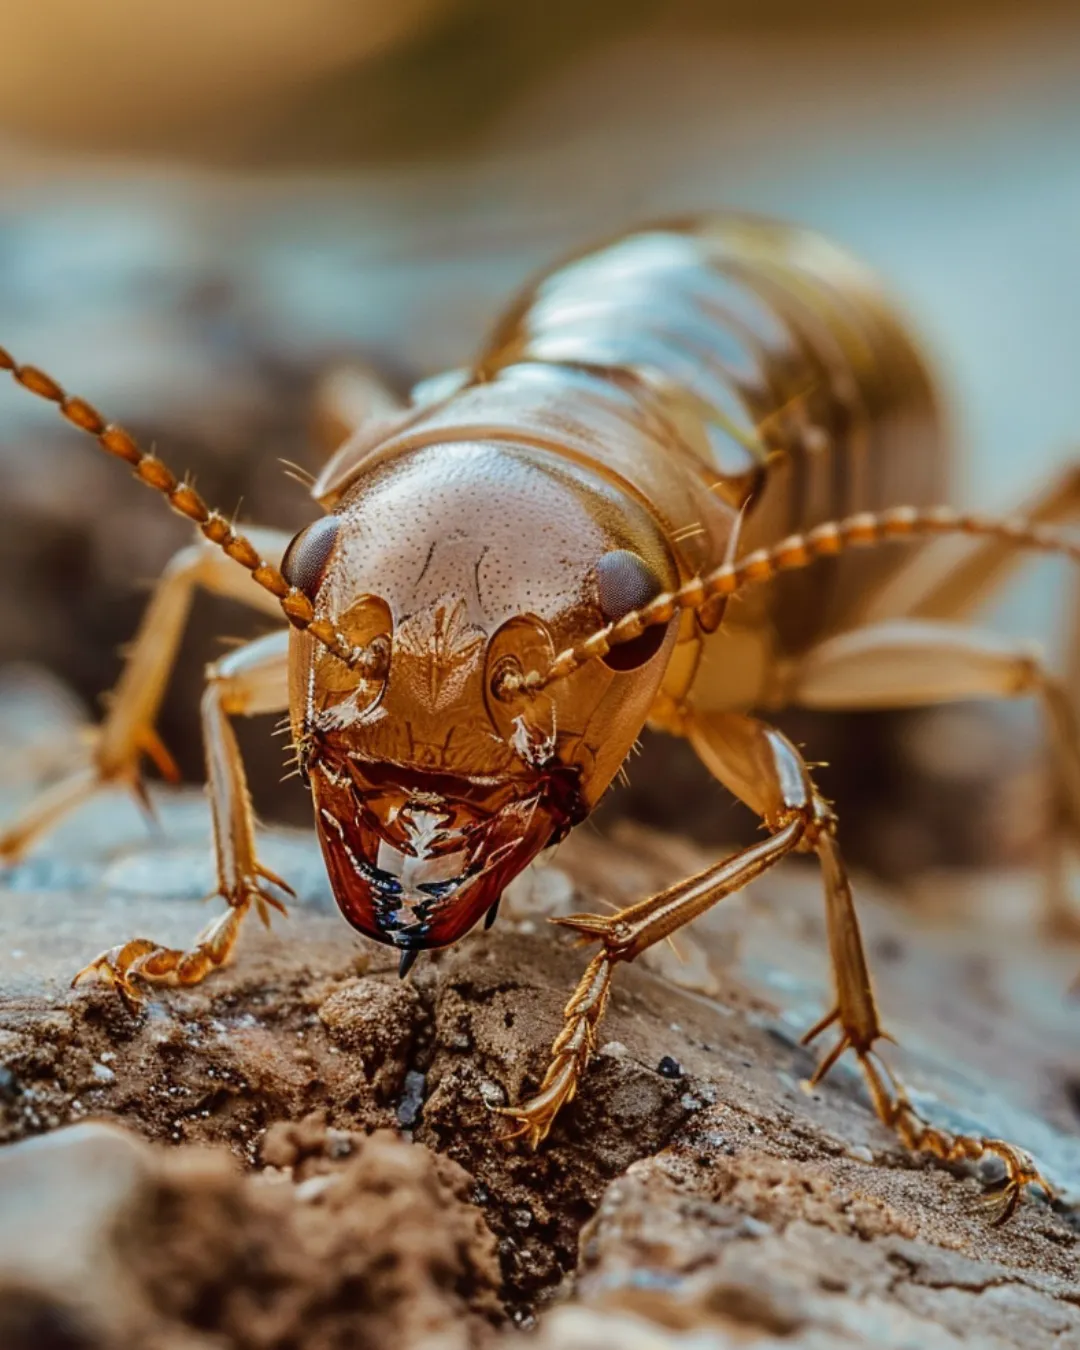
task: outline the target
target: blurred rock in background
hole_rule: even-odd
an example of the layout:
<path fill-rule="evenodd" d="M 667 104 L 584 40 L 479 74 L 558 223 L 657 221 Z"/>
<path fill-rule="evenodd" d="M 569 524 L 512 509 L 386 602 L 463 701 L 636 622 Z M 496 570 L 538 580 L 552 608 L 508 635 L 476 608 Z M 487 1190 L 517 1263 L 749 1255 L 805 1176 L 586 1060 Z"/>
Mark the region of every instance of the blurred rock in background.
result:
<path fill-rule="evenodd" d="M 830 232 L 878 267 L 926 337 L 956 411 L 958 503 L 1015 505 L 1065 457 L 1080 428 L 1074 386 L 1080 335 L 1080 23 L 1071 7 L 986 5 L 816 6 L 668 3 L 505 5 L 473 0 L 260 7 L 258 25 L 239 3 L 143 6 L 115 0 L 92 7 L 6 8 L 0 79 L 0 340 L 129 424 L 194 475 L 207 497 L 244 519 L 296 529 L 311 507 L 278 461 L 318 462 L 308 432 L 317 377 L 340 358 L 369 360 L 399 383 L 466 359 L 497 308 L 529 272 L 591 237 L 649 215 L 724 205 L 784 214 Z M 0 389 L 0 661 L 32 661 L 61 672 L 87 701 L 110 685 L 153 578 L 185 537 L 184 526 L 24 393 Z M 1020 861 L 1033 855 L 1044 816 L 1034 720 L 1023 710 L 959 708 L 889 717 L 799 719 L 789 724 L 843 810 L 848 851 L 895 876 L 943 863 Z M 740 833 L 740 814 L 676 744 L 653 743 L 631 767 L 631 786 L 611 806 L 716 839 Z M 197 711 L 202 666 L 222 650 L 218 638 L 258 632 L 260 622 L 224 603 L 200 600 L 161 725 L 189 776 L 199 775 Z M 297 786 L 279 787 L 281 748 L 262 723 L 243 732 L 263 813 L 303 819 L 308 809 Z M 1054 642 L 1060 579 L 1044 566 L 994 616 L 998 624 Z"/>

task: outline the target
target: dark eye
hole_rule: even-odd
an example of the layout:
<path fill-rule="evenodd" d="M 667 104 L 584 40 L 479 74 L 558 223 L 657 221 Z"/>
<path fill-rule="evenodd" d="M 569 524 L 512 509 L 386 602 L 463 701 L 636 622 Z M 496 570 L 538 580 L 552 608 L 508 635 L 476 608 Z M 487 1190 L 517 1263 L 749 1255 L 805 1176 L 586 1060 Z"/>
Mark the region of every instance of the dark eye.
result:
<path fill-rule="evenodd" d="M 600 608 L 607 622 L 616 622 L 632 611 L 641 609 L 664 590 L 662 581 L 643 559 L 632 551 L 619 549 L 605 554 L 597 565 L 597 570 Z M 613 671 L 624 672 L 638 668 L 654 656 L 663 644 L 667 631 L 666 625 L 656 624 L 644 630 L 639 637 L 612 647 L 603 662 Z"/>
<path fill-rule="evenodd" d="M 338 533 L 340 522 L 335 516 L 326 516 L 316 521 L 299 532 L 288 546 L 282 560 L 281 570 L 287 582 L 313 600 L 321 584 L 327 563 Z"/>

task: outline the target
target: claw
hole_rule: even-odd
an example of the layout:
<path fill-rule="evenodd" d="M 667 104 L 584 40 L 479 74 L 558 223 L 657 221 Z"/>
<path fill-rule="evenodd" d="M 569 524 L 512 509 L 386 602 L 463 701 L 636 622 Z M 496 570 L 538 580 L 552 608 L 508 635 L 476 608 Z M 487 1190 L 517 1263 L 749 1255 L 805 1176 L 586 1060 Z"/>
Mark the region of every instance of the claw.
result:
<path fill-rule="evenodd" d="M 602 940 L 612 932 L 613 926 L 610 919 L 603 916 L 588 914 L 579 914 L 564 916 L 555 916 L 548 918 L 550 923 L 570 929 L 591 940 Z"/>
<path fill-rule="evenodd" d="M 864 1051 L 858 1056 L 877 1114 L 884 1124 L 895 1131 L 904 1146 L 914 1152 L 927 1152 L 947 1164 L 977 1161 L 987 1155 L 997 1156 L 1004 1165 L 1006 1174 L 1001 1183 L 989 1190 L 986 1203 L 997 1211 L 991 1222 L 993 1226 L 1001 1226 L 1015 1214 L 1028 1185 L 1037 1185 L 1051 1201 L 1056 1193 L 1040 1172 L 1033 1159 L 1022 1149 L 1004 1140 L 977 1135 L 953 1134 L 927 1121 L 912 1104 L 902 1085 L 886 1064 L 871 1051 Z"/>
<path fill-rule="evenodd" d="M 584 1066 L 584 1059 L 576 1053 L 562 1057 L 557 1056 L 551 1065 L 538 1093 L 516 1106 L 492 1108 L 495 1113 L 520 1123 L 505 1136 L 508 1141 L 528 1136 L 530 1146 L 534 1152 L 547 1136 L 559 1111 L 575 1097 L 580 1076 Z"/>
<path fill-rule="evenodd" d="M 296 899 L 296 892 L 288 883 L 277 874 L 261 864 L 255 863 L 255 869 L 257 874 L 283 891 L 292 898 Z M 285 912 L 284 907 L 280 905 L 281 911 Z"/>
<path fill-rule="evenodd" d="M 976 1207 L 990 1214 L 990 1227 L 1003 1227 L 1014 1215 L 1021 1201 L 1024 1187 L 1014 1182 L 1008 1182 L 999 1190 L 990 1191 L 979 1198 L 976 1202 Z"/>
<path fill-rule="evenodd" d="M 1027 1186 L 1035 1186 L 1042 1190 L 1048 1203 L 1052 1204 L 1058 1197 L 1058 1192 L 1039 1171 L 1030 1157 L 1010 1148 L 1017 1156 L 1005 1162 L 1009 1172 L 999 1190 L 991 1190 L 979 1200 L 981 1205 L 996 1212 L 991 1220 L 991 1227 L 1001 1227 L 1012 1218 L 1023 1199 Z"/>
<path fill-rule="evenodd" d="M 129 1012 L 134 1015 L 140 1012 L 146 1001 L 133 979 L 140 961 L 158 949 L 158 945 L 147 939 L 134 939 L 128 942 L 106 950 L 75 974 L 71 982 L 72 988 L 92 980 L 107 985 L 115 990 Z"/>
<path fill-rule="evenodd" d="M 503 1132 L 503 1139 L 506 1144 L 526 1137 L 531 1151 L 536 1152 L 550 1130 L 555 1115 L 539 1120 L 532 1119 L 529 1102 L 520 1107 L 494 1107 L 492 1112 L 517 1123 Z"/>
<path fill-rule="evenodd" d="M 179 766 L 153 727 L 146 727 L 138 734 L 137 741 L 139 750 L 147 755 L 166 781 L 174 784 L 181 782 L 182 776 Z"/>
<path fill-rule="evenodd" d="M 233 891 L 224 887 L 217 893 L 230 902 L 228 908 L 206 925 L 189 949 L 166 947 L 145 938 L 137 938 L 105 951 L 75 975 L 72 986 L 94 978 L 113 987 L 130 1012 L 135 1013 L 142 1007 L 144 1000 L 140 985 L 159 981 L 188 986 L 200 983 L 206 976 L 229 961 L 245 912 L 254 905 L 264 923 L 269 923 L 269 908 L 285 912 L 285 905 L 261 886 L 254 875 L 248 875 Z M 291 889 L 275 875 L 256 865 L 255 872 L 292 893 Z"/>

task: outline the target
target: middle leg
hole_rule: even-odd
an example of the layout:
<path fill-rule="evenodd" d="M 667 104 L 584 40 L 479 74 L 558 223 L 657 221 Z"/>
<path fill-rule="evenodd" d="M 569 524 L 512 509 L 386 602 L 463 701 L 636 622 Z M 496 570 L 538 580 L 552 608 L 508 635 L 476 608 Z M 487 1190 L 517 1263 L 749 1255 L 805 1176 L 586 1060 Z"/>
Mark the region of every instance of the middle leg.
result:
<path fill-rule="evenodd" d="M 141 774 L 141 758 L 147 754 L 170 779 L 179 776 L 157 734 L 155 724 L 197 588 L 237 600 L 277 617 L 277 603 L 273 596 L 252 585 L 247 573 L 206 541 L 198 541 L 175 554 L 157 584 L 134 641 L 130 645 L 118 684 L 107 698 L 107 713 L 100 727 L 95 729 L 90 762 L 34 797 L 15 819 L 0 829 L 0 866 L 18 861 L 35 842 L 55 827 L 63 817 L 106 787 L 125 786 L 146 810 L 150 809 Z M 278 564 L 289 537 L 275 530 L 253 530 L 248 532 L 263 556 Z"/>

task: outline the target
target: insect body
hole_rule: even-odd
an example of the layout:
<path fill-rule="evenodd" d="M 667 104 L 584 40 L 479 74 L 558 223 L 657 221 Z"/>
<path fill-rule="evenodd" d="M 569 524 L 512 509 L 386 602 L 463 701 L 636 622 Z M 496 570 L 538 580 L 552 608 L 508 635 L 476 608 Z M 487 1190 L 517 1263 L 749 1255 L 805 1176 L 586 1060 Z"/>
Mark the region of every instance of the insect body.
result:
<path fill-rule="evenodd" d="M 985 521 L 930 508 L 941 493 L 947 450 L 931 382 L 912 343 L 862 266 L 815 235 L 766 222 L 718 217 L 642 229 L 570 262 L 533 285 L 504 315 L 472 369 L 423 385 L 409 407 L 383 407 L 354 426 L 312 489 L 325 514 L 290 542 L 267 531 L 241 538 L 154 458 L 38 371 L 1 361 L 195 520 L 206 538 L 176 558 L 156 593 L 99 739 L 93 768 L 50 792 L 0 839 L 9 858 L 102 781 L 138 782 L 139 755 L 159 752 L 152 725 L 195 584 L 283 609 L 295 627 L 240 648 L 211 669 L 202 708 L 219 883 L 228 908 L 185 953 L 139 938 L 105 953 L 87 968 L 135 1001 L 140 980 L 197 981 L 229 956 L 246 910 L 279 906 L 279 881 L 259 865 L 242 766 L 229 717 L 287 709 L 333 890 L 346 919 L 365 934 L 400 950 L 403 974 L 419 951 L 456 942 L 485 915 L 491 921 L 506 883 L 596 806 L 646 723 L 689 739 L 713 774 L 763 818 L 766 838 L 719 864 L 617 914 L 559 920 L 599 948 L 572 999 L 538 1095 L 506 1112 L 535 1145 L 576 1090 L 593 1050 L 613 971 L 794 851 L 816 852 L 822 867 L 837 1002 L 811 1036 L 836 1023 L 840 1035 L 818 1075 L 849 1047 L 859 1056 L 878 1113 L 910 1145 L 951 1159 L 996 1151 L 1007 1163 L 1006 1214 L 1038 1174 L 1024 1153 L 1000 1141 L 946 1134 L 923 1122 L 873 1050 L 881 1029 L 837 837 L 836 819 L 794 745 L 750 712 L 786 705 L 883 707 L 955 697 L 1041 695 L 1058 731 L 1064 799 L 1076 815 L 1080 776 L 1073 712 L 1064 691 L 1026 651 L 951 623 L 995 583 L 1017 544 L 1077 553 L 1046 526 L 1077 506 L 1071 482 L 1036 503 L 1034 524 Z M 969 534 L 960 567 L 936 563 L 933 548 L 840 558 L 849 547 L 924 532 Z"/>

